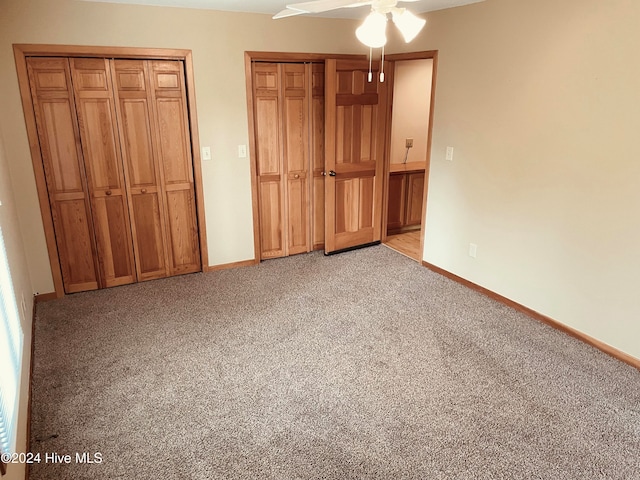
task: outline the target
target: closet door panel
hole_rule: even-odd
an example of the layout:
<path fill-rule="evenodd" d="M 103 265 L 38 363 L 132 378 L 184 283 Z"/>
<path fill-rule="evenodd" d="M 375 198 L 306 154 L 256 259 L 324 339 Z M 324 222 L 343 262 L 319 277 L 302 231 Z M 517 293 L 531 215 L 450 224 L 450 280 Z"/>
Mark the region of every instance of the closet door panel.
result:
<path fill-rule="evenodd" d="M 184 123 L 186 119 L 182 114 L 186 105 L 179 99 L 167 99 L 159 98 L 156 102 L 156 108 L 159 126 L 160 149 L 165 185 L 188 184 L 193 181 L 190 158 L 190 149 L 188 145 L 188 139 L 185 135 L 186 127 Z"/>
<path fill-rule="evenodd" d="M 308 129 L 309 127 L 308 90 L 306 70 L 306 66 L 302 64 L 284 64 L 283 68 L 284 84 L 283 84 L 285 140 L 285 163 L 289 172 L 302 171 L 308 171 L 309 155 Z"/>
<path fill-rule="evenodd" d="M 195 206 L 195 199 L 191 190 L 187 189 L 168 190 L 166 194 L 167 202 L 167 212 L 168 222 L 171 227 L 169 231 L 170 239 L 170 250 L 172 253 L 172 273 L 177 274 L 199 271 L 199 253 L 197 241 L 197 226 L 192 220 L 196 217 Z"/>
<path fill-rule="evenodd" d="M 281 175 L 282 171 L 281 166 L 280 129 L 279 122 L 280 111 L 278 98 L 266 97 L 260 97 L 256 99 L 255 107 L 256 113 L 256 128 L 259 133 L 257 141 L 258 175 Z"/>
<path fill-rule="evenodd" d="M 289 174 L 287 184 L 287 198 L 288 230 L 288 254 L 291 255 L 311 251 L 308 242 L 308 221 L 307 223 L 309 205 L 308 204 L 308 187 L 306 173 L 304 174 Z"/>
<path fill-rule="evenodd" d="M 41 144 L 47 148 L 43 150 L 43 157 L 48 180 L 50 180 L 50 190 L 53 194 L 74 192 L 84 194 L 83 172 L 81 166 L 81 158 L 76 149 L 76 133 L 73 128 L 74 122 L 74 117 L 71 110 L 72 106 L 68 99 L 41 99 L 39 105 L 41 114 L 38 118 L 42 121 Z"/>
<path fill-rule="evenodd" d="M 254 114 L 256 134 L 256 151 L 260 220 L 261 258 L 272 258 L 281 257 L 286 255 L 284 215 L 283 166 L 283 147 L 282 142 L 280 85 L 281 81 L 280 69 L 277 63 L 259 63 L 253 65 L 254 95 Z"/>
<path fill-rule="evenodd" d="M 310 231 L 308 218 L 309 204 L 309 190 L 308 175 L 310 158 L 309 153 L 309 91 L 307 66 L 303 64 L 282 64 L 283 80 L 282 96 L 284 105 L 283 131 L 284 137 L 284 158 L 283 164 L 286 175 L 286 191 L 285 195 L 287 226 L 287 253 L 290 255 L 310 251 L 311 247 L 309 240 Z"/>
<path fill-rule="evenodd" d="M 52 212 L 55 226 L 59 257 L 61 262 L 62 272 L 66 293 L 72 293 L 97 289 L 98 285 L 93 252 L 93 240 L 90 225 L 91 219 L 87 215 L 86 199 L 81 197 L 76 199 L 62 200 L 57 201 L 55 207 Z"/>
<path fill-rule="evenodd" d="M 186 184 L 194 182 L 191 161 L 191 152 L 189 138 L 189 129 L 186 111 L 186 98 L 184 88 L 184 80 L 181 62 L 161 62 L 155 61 L 150 63 L 151 84 L 158 129 L 159 151 L 159 159 L 163 170 L 165 185 Z"/>
<path fill-rule="evenodd" d="M 128 225 L 128 219 L 126 215 L 126 207 L 123 203 L 122 196 L 98 196 L 93 199 L 94 211 L 94 225 L 97 243 L 101 250 L 100 255 L 101 266 L 103 274 L 108 281 L 107 286 L 124 285 L 133 281 L 130 249 Z"/>
<path fill-rule="evenodd" d="M 66 293 L 98 289 L 98 279 L 92 221 L 77 123 L 75 115 L 75 106 L 68 60 L 64 58 L 28 58 L 27 65 L 31 91 L 43 163 L 64 287 Z"/>
<path fill-rule="evenodd" d="M 95 191 L 106 191 L 110 189 L 118 189 L 121 196 L 123 184 L 122 186 L 119 157 L 116 153 L 116 140 L 114 134 L 115 123 L 112 114 L 112 102 L 107 99 L 90 99 L 86 100 L 81 98 L 78 102 L 79 110 L 80 129 L 83 141 L 83 149 L 85 153 L 85 163 L 88 167 L 87 175 L 91 178 L 90 186 Z"/>
<path fill-rule="evenodd" d="M 259 188 L 260 200 L 260 224 L 261 254 L 263 258 L 274 258 L 284 256 L 283 232 L 282 223 L 282 199 L 281 182 L 278 178 L 271 181 L 265 179 L 261 179 Z"/>
<path fill-rule="evenodd" d="M 156 133 L 152 128 L 151 118 L 150 93 L 146 62 L 139 60 L 116 60 L 112 63 L 120 130 L 122 155 L 124 163 L 129 196 L 129 207 L 138 278 L 144 280 L 164 277 L 169 275 L 166 246 L 164 237 L 165 219 L 160 187 L 161 181 L 153 146 Z"/>
<path fill-rule="evenodd" d="M 167 276 L 165 269 L 166 264 L 165 257 L 163 231 L 161 223 L 161 210 L 157 193 L 131 194 L 131 214 L 134 220 L 137 250 L 137 267 L 140 273 L 140 279 L 145 280 Z"/>
<path fill-rule="evenodd" d="M 121 98 L 121 116 L 123 123 L 123 129 L 129 180 L 132 187 L 157 187 L 158 184 L 152 148 L 151 132 L 149 123 L 148 104 L 146 99 L 126 98 Z"/>
<path fill-rule="evenodd" d="M 186 92 L 184 74 L 181 62 L 175 61 L 148 61 L 151 83 L 151 96 L 157 131 L 158 156 L 162 186 L 165 193 L 164 203 L 165 207 L 166 239 L 170 274 L 194 272 L 201 270 L 192 163 L 189 127 L 186 103 Z"/>
<path fill-rule="evenodd" d="M 92 201 L 95 232 L 101 281 L 102 286 L 110 287 L 134 282 L 136 277 L 125 187 L 120 154 L 114 100 L 108 60 L 70 58 L 79 126 L 89 193 Z"/>

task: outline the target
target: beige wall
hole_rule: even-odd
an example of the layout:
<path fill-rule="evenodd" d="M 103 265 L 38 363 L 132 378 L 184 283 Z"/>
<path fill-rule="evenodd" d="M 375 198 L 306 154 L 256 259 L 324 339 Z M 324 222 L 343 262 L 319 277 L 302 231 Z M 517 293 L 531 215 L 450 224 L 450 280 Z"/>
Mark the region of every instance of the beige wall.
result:
<path fill-rule="evenodd" d="M 427 145 L 430 107 L 433 59 L 395 61 L 394 79 L 393 108 L 392 113 L 390 163 L 403 163 L 405 158 L 407 138 L 413 138 L 413 146 L 409 152 L 407 162 L 425 161 L 427 157 Z"/>
<path fill-rule="evenodd" d="M 640 2 L 633 0 L 488 0 L 482 3 L 432 14 L 427 25 L 428 32 L 411 45 L 410 49 L 439 49 L 439 57 L 424 259 L 640 358 L 640 304 L 638 294 L 640 223 L 637 210 L 640 205 L 640 64 L 637 53 L 640 42 Z M 454 162 L 445 161 L 446 146 L 455 146 Z M 468 256 L 469 242 L 478 244 L 477 259 Z"/>
<path fill-rule="evenodd" d="M 17 215 L 17 208 L 11 183 L 8 166 L 10 159 L 5 154 L 3 138 L 0 130 L 0 224 L 1 234 L 4 240 L 10 270 L 23 333 L 23 346 L 22 369 L 19 399 L 18 434 L 16 446 L 18 451 L 26 451 L 26 429 L 28 405 L 29 377 L 30 364 L 31 326 L 33 303 L 32 287 L 29 276 L 22 236 L 20 230 Z M 2 477 L 3 480 L 16 480 L 24 478 L 24 465 L 8 464 L 7 477 Z M 21 304 L 24 297 L 24 310 Z"/>
<path fill-rule="evenodd" d="M 17 202 L 34 289 L 41 293 L 53 291 L 53 287 L 28 146 L 11 45 L 15 43 L 28 43 L 183 48 L 193 50 L 200 145 L 211 146 L 213 160 L 202 165 L 210 266 L 254 258 L 249 159 L 237 158 L 237 145 L 248 144 L 248 127 L 245 89 L 244 50 L 352 53 L 366 53 L 367 49 L 358 44 L 354 34 L 355 22 L 347 20 L 308 18 L 291 18 L 274 21 L 268 15 L 248 14 L 186 9 L 120 5 L 63 0 L 0 0 L 0 101 L 0 126 L 5 132 L 7 154 L 12 160 L 10 167 L 16 189 Z"/>

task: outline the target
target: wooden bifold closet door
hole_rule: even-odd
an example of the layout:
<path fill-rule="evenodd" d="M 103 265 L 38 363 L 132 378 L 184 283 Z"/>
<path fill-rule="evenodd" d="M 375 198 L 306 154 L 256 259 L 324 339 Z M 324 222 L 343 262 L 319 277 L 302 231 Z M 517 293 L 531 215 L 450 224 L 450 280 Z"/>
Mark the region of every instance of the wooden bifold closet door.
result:
<path fill-rule="evenodd" d="M 32 97 L 64 286 L 67 293 L 107 287 L 200 270 L 200 259 L 184 73 L 182 63 L 177 61 L 125 60 L 94 58 L 31 57 L 27 62 Z"/>
<path fill-rule="evenodd" d="M 98 275 L 97 256 L 89 196 L 85 171 L 68 59 L 64 58 L 34 58 L 28 60 L 28 71 L 40 146 L 55 231 L 56 242 L 65 289 L 69 293 L 98 288 Z"/>
<path fill-rule="evenodd" d="M 101 286 L 108 287 L 135 282 L 134 256 L 131 247 L 131 238 L 125 186 L 119 142 L 117 137 L 115 108 L 110 73 L 108 69 L 108 59 L 86 59 L 70 58 L 72 79 L 86 176 L 98 259 L 98 268 Z"/>
<path fill-rule="evenodd" d="M 137 263 L 138 275 L 141 280 L 200 271 L 200 254 L 198 241 L 193 172 L 190 147 L 186 100 L 184 92 L 184 73 L 180 63 L 173 61 L 114 60 L 113 65 L 116 93 L 121 121 L 120 126 L 134 240 Z"/>
<path fill-rule="evenodd" d="M 323 248 L 324 242 L 324 161 L 323 138 L 324 112 L 324 65 L 308 63 L 268 63 L 254 62 L 252 68 L 254 117 L 255 125 L 261 258 L 281 257 Z"/>

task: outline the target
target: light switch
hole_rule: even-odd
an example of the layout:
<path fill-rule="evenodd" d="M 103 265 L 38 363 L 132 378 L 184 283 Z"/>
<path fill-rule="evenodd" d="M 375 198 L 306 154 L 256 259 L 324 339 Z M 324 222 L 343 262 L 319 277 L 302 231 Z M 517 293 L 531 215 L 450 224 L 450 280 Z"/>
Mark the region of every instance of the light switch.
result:
<path fill-rule="evenodd" d="M 453 159 L 454 148 L 452 147 L 447 147 L 446 150 L 446 160 L 448 161 L 452 161 Z"/>
<path fill-rule="evenodd" d="M 238 145 L 238 157 L 241 158 L 246 158 L 247 156 L 247 146 L 245 145 Z"/>
<path fill-rule="evenodd" d="M 211 151 L 210 147 L 206 146 L 207 147 L 202 147 L 202 160 L 210 160 L 212 159 L 211 155 Z"/>

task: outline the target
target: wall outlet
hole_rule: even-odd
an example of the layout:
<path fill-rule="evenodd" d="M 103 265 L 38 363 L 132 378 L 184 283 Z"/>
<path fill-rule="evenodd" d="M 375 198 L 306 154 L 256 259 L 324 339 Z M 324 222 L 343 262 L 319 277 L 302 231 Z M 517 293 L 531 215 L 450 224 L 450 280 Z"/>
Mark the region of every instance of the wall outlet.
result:
<path fill-rule="evenodd" d="M 247 146 L 245 145 L 238 145 L 238 157 L 241 158 L 246 158 L 247 156 Z"/>
<path fill-rule="evenodd" d="M 406 148 L 412 148 L 413 146 L 413 138 L 407 138 L 406 141 Z"/>
<path fill-rule="evenodd" d="M 210 160 L 212 159 L 211 152 L 211 150 L 209 146 L 205 146 L 207 147 L 202 147 L 202 159 L 203 161 Z"/>
<path fill-rule="evenodd" d="M 449 161 L 453 161 L 453 158 L 454 148 L 449 146 L 446 149 L 446 160 Z"/>
<path fill-rule="evenodd" d="M 473 258 L 476 258 L 477 252 L 477 245 L 473 243 L 470 243 L 469 246 L 469 256 Z"/>

